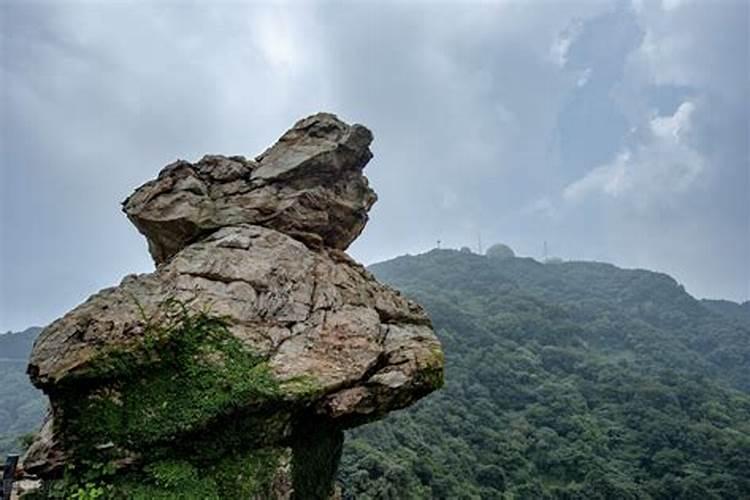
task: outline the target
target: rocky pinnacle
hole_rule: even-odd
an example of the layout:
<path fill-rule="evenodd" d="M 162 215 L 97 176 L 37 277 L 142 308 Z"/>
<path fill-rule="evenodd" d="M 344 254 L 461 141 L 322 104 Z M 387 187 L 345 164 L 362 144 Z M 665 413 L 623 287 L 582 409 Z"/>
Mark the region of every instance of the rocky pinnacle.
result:
<path fill-rule="evenodd" d="M 442 385 L 444 355 L 423 308 L 382 284 L 344 252 L 363 229 L 376 196 L 362 172 L 371 156 L 372 133 L 363 125 L 348 125 L 331 114 L 320 113 L 299 121 L 272 146 L 254 159 L 209 155 L 195 163 L 179 160 L 169 165 L 122 202 L 124 212 L 146 239 L 157 269 L 152 273 L 126 276 L 118 286 L 102 290 L 43 330 L 32 351 L 28 372 L 34 384 L 49 395 L 52 414 L 23 461 L 25 469 L 62 489 L 92 463 L 104 464 L 118 473 L 97 479 L 112 497 L 188 498 L 195 487 L 206 498 L 328 498 L 334 493 L 333 482 L 345 428 L 359 425 L 409 405 Z M 180 469 L 173 480 L 166 482 L 159 471 Z"/>

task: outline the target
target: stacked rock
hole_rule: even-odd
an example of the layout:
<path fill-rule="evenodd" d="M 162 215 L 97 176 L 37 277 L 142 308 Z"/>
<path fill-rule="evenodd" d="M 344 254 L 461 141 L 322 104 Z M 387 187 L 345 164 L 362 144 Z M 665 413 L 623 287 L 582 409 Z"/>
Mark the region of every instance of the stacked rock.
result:
<path fill-rule="evenodd" d="M 164 168 L 155 179 L 138 188 L 123 204 L 124 212 L 146 238 L 156 266 L 155 273 L 126 276 L 119 286 L 102 290 L 43 330 L 34 347 L 28 369 L 32 382 L 50 397 L 51 415 L 23 460 L 23 469 L 44 479 L 38 498 L 82 492 L 114 498 L 330 498 L 345 430 L 406 406 L 443 385 L 443 353 L 424 310 L 383 284 L 343 252 L 364 228 L 376 197 L 362 171 L 371 156 L 372 133 L 362 125 L 346 125 L 334 115 L 321 113 L 301 120 L 255 161 L 242 157 L 206 156 L 195 164 L 180 160 Z"/>

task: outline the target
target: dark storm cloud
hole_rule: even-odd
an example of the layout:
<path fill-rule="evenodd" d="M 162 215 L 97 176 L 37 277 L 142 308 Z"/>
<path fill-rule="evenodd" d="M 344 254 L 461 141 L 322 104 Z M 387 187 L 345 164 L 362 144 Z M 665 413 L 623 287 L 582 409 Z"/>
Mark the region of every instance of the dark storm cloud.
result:
<path fill-rule="evenodd" d="M 367 262 L 431 248 L 439 238 L 448 246 L 475 245 L 479 230 L 485 242 L 506 241 L 522 254 L 538 256 L 545 238 L 565 258 L 593 258 L 670 271 L 694 293 L 747 299 L 749 242 L 747 164 L 747 6 L 739 1 L 703 5 L 674 1 L 653 3 L 489 2 L 468 5 L 420 3 L 360 3 L 244 4 L 238 3 L 2 4 L 2 123 L 0 329 L 46 323 L 100 288 L 117 282 L 126 273 L 148 271 L 151 266 L 142 239 L 119 211 L 118 201 L 174 158 L 196 159 L 206 152 L 256 155 L 299 117 L 324 109 L 369 126 L 375 131 L 374 158 L 367 172 L 380 197 L 366 231 L 351 252 Z M 655 171 L 678 183 L 698 164 L 699 171 L 682 190 L 644 188 Z M 677 143 L 668 134 L 676 111 L 686 103 L 688 129 Z M 614 196 L 604 188 L 615 172 L 633 185 Z M 664 168 L 658 159 L 670 154 L 680 160 Z M 632 154 L 620 169 L 616 163 L 626 149 Z"/>

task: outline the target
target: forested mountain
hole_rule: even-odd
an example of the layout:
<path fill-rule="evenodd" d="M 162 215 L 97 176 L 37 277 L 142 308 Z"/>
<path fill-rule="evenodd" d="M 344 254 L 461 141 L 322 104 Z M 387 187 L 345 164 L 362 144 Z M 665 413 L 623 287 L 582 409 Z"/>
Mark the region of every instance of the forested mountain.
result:
<path fill-rule="evenodd" d="M 745 324 L 750 324 L 750 300 L 740 304 L 725 300 L 715 300 L 703 299 L 701 302 L 708 308 L 726 317 Z"/>
<path fill-rule="evenodd" d="M 33 327 L 17 333 L 0 334 L 0 455 L 13 451 L 19 451 L 21 447 L 19 437 L 26 433 L 33 431 L 39 426 L 46 407 L 46 403 L 41 393 L 32 386 L 25 372 L 27 360 L 34 340 L 41 329 Z"/>
<path fill-rule="evenodd" d="M 21 360 L 26 361 L 31 351 L 35 338 L 42 329 L 38 327 L 31 327 L 21 332 L 8 332 L 4 334 L 0 334 L 0 359 Z"/>
<path fill-rule="evenodd" d="M 339 474 L 345 498 L 367 499 L 721 499 L 750 499 L 750 320 L 743 315 L 745 305 L 722 301 L 697 301 L 665 274 L 588 262 L 546 263 L 500 254 L 490 257 L 449 250 L 434 250 L 423 255 L 401 257 L 370 268 L 379 277 L 427 307 L 446 354 L 446 387 L 411 408 L 349 433 Z M 45 401 L 27 382 L 23 363 L 0 363 L 0 433 L 16 435 L 31 430 L 42 416 Z M 17 336 L 0 335 L 0 357 L 8 355 L 11 343 L 29 346 L 36 331 Z M 11 439 L 6 439 L 3 451 L 10 449 Z"/>
<path fill-rule="evenodd" d="M 410 498 L 480 499 L 573 498 L 631 499 L 750 498 L 750 324 L 693 298 L 668 275 L 639 270 L 624 270 L 608 264 L 578 262 L 542 264 L 531 259 L 489 257 L 448 250 L 435 250 L 423 255 L 402 257 L 372 266 L 372 272 L 424 305 L 430 312 L 446 353 L 446 387 L 413 408 L 349 433 L 340 475 L 347 498 L 405 499 Z"/>

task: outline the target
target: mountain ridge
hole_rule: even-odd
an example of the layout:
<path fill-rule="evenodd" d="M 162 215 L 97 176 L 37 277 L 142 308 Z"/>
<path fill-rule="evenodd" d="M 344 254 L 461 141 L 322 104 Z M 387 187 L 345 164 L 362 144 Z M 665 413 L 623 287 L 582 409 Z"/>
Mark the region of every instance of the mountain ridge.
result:
<path fill-rule="evenodd" d="M 392 416 L 387 421 L 351 432 L 340 476 L 349 498 L 365 499 L 406 498 L 567 498 L 659 498 L 741 498 L 750 495 L 750 437 L 750 398 L 745 374 L 750 360 L 750 325 L 725 318 L 688 294 L 678 282 L 664 273 L 622 269 L 607 263 L 571 262 L 542 263 L 528 258 L 496 259 L 454 250 L 437 249 L 417 256 L 404 256 L 369 267 L 381 279 L 423 304 L 430 314 L 446 353 L 446 388 L 415 407 Z"/>
<path fill-rule="evenodd" d="M 372 264 L 370 272 L 425 305 L 446 351 L 446 387 L 410 409 L 397 412 L 382 422 L 349 432 L 339 477 L 345 499 L 463 498 L 467 499 L 586 498 L 662 499 L 673 498 L 740 498 L 750 496 L 750 393 L 744 376 L 749 360 L 750 323 L 731 313 L 743 304 L 709 301 L 690 296 L 678 282 L 664 273 L 620 268 L 608 263 L 582 261 L 542 263 L 529 258 L 493 259 L 486 256 L 442 249 Z"/>

